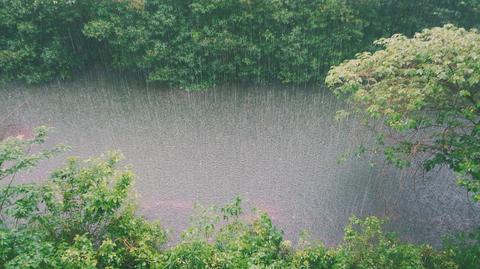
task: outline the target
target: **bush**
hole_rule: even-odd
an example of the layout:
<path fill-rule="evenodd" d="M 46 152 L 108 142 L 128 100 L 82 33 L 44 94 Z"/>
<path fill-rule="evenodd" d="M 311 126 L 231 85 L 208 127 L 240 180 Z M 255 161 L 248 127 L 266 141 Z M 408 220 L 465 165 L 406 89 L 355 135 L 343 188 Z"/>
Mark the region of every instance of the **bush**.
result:
<path fill-rule="evenodd" d="M 448 236 L 445 240 L 444 245 L 445 251 L 449 253 L 452 257 L 453 261 L 458 264 L 459 268 L 480 268 L 480 229 L 477 229 L 470 232 L 462 232 L 456 235 Z"/>
<path fill-rule="evenodd" d="M 148 222 L 144 219 L 135 215 L 133 204 L 127 199 L 134 175 L 129 170 L 118 170 L 116 166 L 122 155 L 113 152 L 106 158 L 89 160 L 83 165 L 71 158 L 66 166 L 54 172 L 46 184 L 12 184 L 17 173 L 33 167 L 42 159 L 50 157 L 61 149 L 45 150 L 29 155 L 30 147 L 45 142 L 47 129 L 40 128 L 33 139 L 15 138 L 8 138 L 0 143 L 0 179 L 7 179 L 11 182 L 0 190 L 0 220 L 0 266 L 8 268 L 152 268 L 161 262 L 159 248 L 165 240 L 165 231 L 156 223 Z"/>
<path fill-rule="evenodd" d="M 344 244 L 340 249 L 338 255 L 339 262 L 343 268 L 376 268 L 380 269 L 397 268 L 401 269 L 420 268 L 424 268 L 422 260 L 421 247 L 399 242 L 397 238 L 392 233 L 385 233 L 382 231 L 383 221 L 374 217 L 367 217 L 364 221 L 353 217 L 345 230 Z"/>

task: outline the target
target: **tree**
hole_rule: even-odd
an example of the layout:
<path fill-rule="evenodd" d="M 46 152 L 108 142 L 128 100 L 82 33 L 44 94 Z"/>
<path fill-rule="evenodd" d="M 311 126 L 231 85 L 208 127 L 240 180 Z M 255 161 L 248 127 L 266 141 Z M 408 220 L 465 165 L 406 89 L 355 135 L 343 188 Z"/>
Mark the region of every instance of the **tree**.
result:
<path fill-rule="evenodd" d="M 0 227 L 7 225 L 6 220 L 18 217 L 20 218 L 31 212 L 24 207 L 25 212 L 17 212 L 9 207 L 20 201 L 13 199 L 17 194 L 14 193 L 20 190 L 14 183 L 17 174 L 35 167 L 40 161 L 51 157 L 63 150 L 66 146 L 60 145 L 52 149 L 40 150 L 34 148 L 44 143 L 49 132 L 49 128 L 43 126 L 35 129 L 33 138 L 26 138 L 22 136 L 10 137 L 0 140 L 0 181 L 3 185 L 0 189 Z M 22 189 L 28 189 L 28 185 L 24 185 Z M 24 205 L 28 204 L 24 199 Z M 30 153 L 33 149 L 35 153 Z M 6 216 L 7 212 L 10 216 Z"/>
<path fill-rule="evenodd" d="M 122 157 L 119 153 L 113 153 L 103 158 L 93 158 L 81 163 L 72 157 L 65 166 L 55 171 L 47 182 L 15 184 L 14 179 L 18 173 L 36 167 L 39 161 L 52 156 L 62 150 L 63 146 L 59 146 L 52 149 L 42 150 L 33 147 L 43 144 L 47 138 L 48 128 L 36 128 L 34 138 L 10 137 L 0 142 L 0 180 L 8 180 L 0 189 L 0 268 L 152 268 L 160 267 L 161 257 L 159 247 L 166 239 L 165 231 L 155 222 L 150 222 L 136 214 L 134 204 L 129 198 L 134 176 L 131 171 L 117 168 L 118 163 Z"/>
<path fill-rule="evenodd" d="M 355 115 L 361 118 L 377 135 L 377 145 L 381 146 L 388 162 L 402 168 L 410 166 L 413 159 L 419 160 L 428 171 L 444 164 L 457 173 L 459 184 L 474 194 L 473 199 L 480 202 L 480 33 L 475 29 L 467 30 L 450 25 L 423 30 L 411 39 L 399 34 L 374 42 L 384 48 L 373 53 L 360 53 L 353 59 L 331 69 L 326 79 L 326 83 L 336 94 L 354 107 Z M 343 111 L 339 115 L 349 115 Z"/>

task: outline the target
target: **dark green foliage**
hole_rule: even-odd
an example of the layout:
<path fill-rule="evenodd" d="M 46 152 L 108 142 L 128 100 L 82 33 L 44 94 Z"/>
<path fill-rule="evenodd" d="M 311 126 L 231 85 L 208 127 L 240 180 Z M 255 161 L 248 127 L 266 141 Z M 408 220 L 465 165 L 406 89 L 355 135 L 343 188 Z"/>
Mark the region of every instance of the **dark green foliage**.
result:
<path fill-rule="evenodd" d="M 83 36 L 80 28 L 83 23 L 85 12 L 85 7 L 83 1 L 65 0 L 1 0 L 0 4 L 0 80 L 20 79 L 32 83 L 48 81 L 57 78 L 67 78 L 74 69 L 80 67 L 87 58 Z"/>
<path fill-rule="evenodd" d="M 476 230 L 469 232 L 463 232 L 455 236 L 450 236 L 446 238 L 444 243 L 446 252 L 450 253 L 454 262 L 459 265 L 459 268 L 480 268 L 480 229 L 477 228 Z"/>
<path fill-rule="evenodd" d="M 283 82 L 294 83 L 299 83 L 317 80 L 322 78 L 332 64 L 337 63 L 355 54 L 362 43 L 364 22 L 355 15 L 355 11 L 343 1 L 327 0 L 325 1 L 285 1 L 285 6 L 291 15 L 281 17 L 286 26 L 290 29 L 285 32 L 281 32 L 279 36 L 279 51 L 275 62 L 279 63 L 279 69 L 276 78 Z M 278 10 L 279 14 L 285 12 Z"/>
<path fill-rule="evenodd" d="M 399 242 L 397 238 L 392 234 L 382 232 L 383 221 L 374 217 L 369 217 L 363 220 L 352 218 L 349 225 L 345 228 L 345 241 L 344 245 L 339 252 L 339 260 L 346 268 L 376 268 L 381 269 L 396 268 L 400 269 L 421 268 L 425 268 L 422 259 L 422 248 L 414 245 Z"/>
<path fill-rule="evenodd" d="M 33 83 L 68 77 L 75 70 L 97 64 L 111 66 L 119 70 L 141 72 L 150 80 L 191 89 L 224 82 L 241 81 L 257 82 L 268 81 L 279 81 L 285 83 L 302 83 L 320 81 L 331 66 L 351 57 L 357 52 L 371 48 L 371 41 L 397 33 L 410 35 L 426 27 L 436 26 L 449 22 L 467 27 L 479 26 L 480 4 L 478 0 L 461 1 L 435 0 L 232 0 L 58 0 L 2 0 L 0 7 L 0 80 L 18 79 Z"/>

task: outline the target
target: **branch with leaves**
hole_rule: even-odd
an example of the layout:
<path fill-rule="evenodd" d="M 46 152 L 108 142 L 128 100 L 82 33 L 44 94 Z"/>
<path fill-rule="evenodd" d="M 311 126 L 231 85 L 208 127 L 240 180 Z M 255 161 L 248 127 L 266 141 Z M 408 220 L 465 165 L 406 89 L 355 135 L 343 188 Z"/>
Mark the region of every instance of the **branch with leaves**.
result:
<path fill-rule="evenodd" d="M 353 113 L 376 133 L 378 145 L 382 148 L 388 162 L 402 168 L 408 167 L 413 159 L 421 159 L 426 171 L 438 166 L 446 165 L 458 174 L 458 183 L 472 193 L 474 200 L 480 201 L 480 33 L 475 29 L 467 30 L 450 25 L 425 30 L 411 38 L 399 34 L 375 42 L 383 48 L 373 53 L 368 52 L 359 54 L 353 59 L 331 69 L 326 79 L 327 84 L 339 98 L 346 100 L 354 109 Z M 349 112 L 341 111 L 338 115 L 345 117 Z"/>

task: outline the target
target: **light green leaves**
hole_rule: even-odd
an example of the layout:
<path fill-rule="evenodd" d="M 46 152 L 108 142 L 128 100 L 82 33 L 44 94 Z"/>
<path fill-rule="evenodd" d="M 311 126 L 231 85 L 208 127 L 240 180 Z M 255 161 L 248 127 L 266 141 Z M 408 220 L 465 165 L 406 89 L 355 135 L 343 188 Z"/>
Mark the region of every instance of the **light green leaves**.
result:
<path fill-rule="evenodd" d="M 17 172 L 26 170 L 36 166 L 40 160 L 49 158 L 58 153 L 68 148 L 63 145 L 59 145 L 53 149 L 41 150 L 36 153 L 30 154 L 30 150 L 34 147 L 42 144 L 45 140 L 49 131 L 49 128 L 43 126 L 35 129 L 33 138 L 28 138 L 21 136 L 13 137 L 9 137 L 0 142 L 0 180 L 4 179 L 9 176 L 13 176 Z"/>
<path fill-rule="evenodd" d="M 480 160 L 480 135 L 478 131 L 480 112 L 479 104 L 480 100 L 480 65 L 478 59 L 480 52 L 480 35 L 476 29 L 468 30 L 450 25 L 425 30 L 411 38 L 398 34 L 375 42 L 384 48 L 376 52 L 359 54 L 356 59 L 344 63 L 331 69 L 326 79 L 327 85 L 341 98 L 352 104 L 356 115 L 360 116 L 375 132 L 383 134 L 383 144 L 386 148 L 384 152 L 388 162 L 403 168 L 408 167 L 412 159 L 422 155 L 426 169 L 431 169 L 435 166 L 446 164 L 463 178 L 461 185 L 474 193 L 474 199 L 479 191 L 476 182 L 480 181 L 480 173 L 475 169 Z M 383 125 L 378 125 L 379 118 L 383 121 Z"/>

